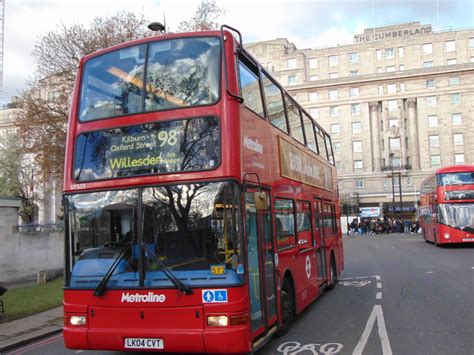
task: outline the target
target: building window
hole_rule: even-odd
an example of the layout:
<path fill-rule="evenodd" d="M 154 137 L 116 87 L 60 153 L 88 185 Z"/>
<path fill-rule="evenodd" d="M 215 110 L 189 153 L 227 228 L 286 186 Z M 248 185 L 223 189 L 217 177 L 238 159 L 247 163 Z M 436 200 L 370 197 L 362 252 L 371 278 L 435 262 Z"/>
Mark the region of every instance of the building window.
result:
<path fill-rule="evenodd" d="M 474 36 L 473 38 L 469 38 L 469 48 L 474 48 Z"/>
<path fill-rule="evenodd" d="M 360 113 L 360 104 L 358 103 L 354 104 L 351 104 L 351 114 L 354 115 L 359 115 Z"/>
<path fill-rule="evenodd" d="M 341 149 L 341 143 L 339 142 L 333 142 L 333 149 L 335 153 L 340 153 Z"/>
<path fill-rule="evenodd" d="M 391 152 L 395 151 L 399 151 L 400 149 L 400 138 L 398 137 L 394 138 L 389 138 L 389 147 Z"/>
<path fill-rule="evenodd" d="M 288 85 L 291 86 L 296 85 L 296 75 L 289 75 L 288 78 Z"/>
<path fill-rule="evenodd" d="M 359 61 L 359 54 L 356 52 L 352 53 L 349 53 L 349 61 L 351 64 L 358 63 Z"/>
<path fill-rule="evenodd" d="M 362 141 L 353 141 L 353 153 L 362 153 Z"/>
<path fill-rule="evenodd" d="M 439 147 L 440 144 L 439 139 L 439 135 L 430 135 L 429 138 L 429 146 L 432 147 Z"/>
<path fill-rule="evenodd" d="M 350 93 L 350 97 L 359 97 L 359 88 L 350 88 L 349 95 Z"/>
<path fill-rule="evenodd" d="M 470 58 L 470 62 L 474 62 L 474 56 L 471 56 Z"/>
<path fill-rule="evenodd" d="M 393 157 L 395 158 L 392 158 L 392 166 L 395 167 L 400 167 L 401 165 L 401 158 L 397 157 Z"/>
<path fill-rule="evenodd" d="M 387 92 L 388 94 L 392 94 L 397 92 L 397 89 L 396 84 L 387 84 Z"/>
<path fill-rule="evenodd" d="M 405 67 L 405 65 L 404 64 L 400 64 L 399 67 L 399 71 L 404 71 Z"/>
<path fill-rule="evenodd" d="M 430 96 L 428 97 L 427 98 L 427 106 L 433 108 L 437 107 L 437 97 L 435 96 Z"/>
<path fill-rule="evenodd" d="M 338 117 L 339 115 L 339 110 L 338 106 L 331 106 L 330 105 L 329 110 L 330 117 Z"/>
<path fill-rule="evenodd" d="M 309 78 L 310 81 L 317 81 L 319 79 L 318 75 L 311 75 Z"/>
<path fill-rule="evenodd" d="M 456 47 L 455 42 L 454 40 L 449 40 L 451 41 L 446 41 L 445 44 L 446 52 L 454 52 L 456 51 Z"/>
<path fill-rule="evenodd" d="M 340 125 L 338 124 L 331 124 L 330 127 L 331 134 L 339 134 L 340 132 Z"/>
<path fill-rule="evenodd" d="M 379 95 L 383 95 L 384 93 L 384 86 L 382 85 L 378 85 L 378 93 Z"/>
<path fill-rule="evenodd" d="M 319 112 L 318 108 L 309 108 L 309 113 L 311 117 L 315 118 L 319 118 Z"/>
<path fill-rule="evenodd" d="M 430 156 L 431 166 L 437 166 L 441 165 L 441 160 L 440 155 L 432 155 Z"/>
<path fill-rule="evenodd" d="M 407 176 L 406 179 L 406 183 L 407 187 L 411 187 L 412 185 L 412 178 L 411 176 Z"/>
<path fill-rule="evenodd" d="M 357 134 L 362 132 L 361 122 L 353 122 L 352 125 L 352 132 L 353 134 Z"/>
<path fill-rule="evenodd" d="M 427 43 L 422 45 L 423 55 L 428 55 L 433 53 L 433 48 L 432 43 Z"/>
<path fill-rule="evenodd" d="M 423 63 L 423 67 L 426 68 L 432 68 L 433 66 L 433 61 L 426 61 Z"/>
<path fill-rule="evenodd" d="M 378 60 L 382 60 L 382 50 L 376 50 L 376 59 Z"/>
<path fill-rule="evenodd" d="M 383 181 L 383 189 L 386 190 L 387 190 L 388 186 L 388 179 L 384 178 Z"/>
<path fill-rule="evenodd" d="M 318 68 L 318 58 L 310 58 L 309 61 L 309 68 L 312 69 Z"/>
<path fill-rule="evenodd" d="M 405 87 L 406 89 L 405 83 L 400 83 L 400 92 L 405 92 Z"/>
<path fill-rule="evenodd" d="M 461 104 L 461 94 L 459 93 L 454 93 L 456 94 L 451 94 L 451 104 L 457 106 Z"/>
<path fill-rule="evenodd" d="M 454 134 L 453 135 L 453 145 L 463 145 L 463 133 L 456 133 Z"/>
<path fill-rule="evenodd" d="M 333 73 L 329 73 L 329 78 L 332 79 L 337 79 L 339 77 L 337 72 L 331 72 Z"/>
<path fill-rule="evenodd" d="M 396 67 L 394 66 L 387 66 L 386 68 L 386 72 L 394 72 L 396 71 Z"/>
<path fill-rule="evenodd" d="M 362 170 L 363 168 L 363 164 L 362 160 L 355 160 L 353 164 L 354 166 L 354 170 Z"/>
<path fill-rule="evenodd" d="M 457 59 L 448 59 L 447 61 L 447 65 L 453 65 L 457 64 Z"/>
<path fill-rule="evenodd" d="M 351 70 L 350 72 L 350 76 L 357 76 L 359 72 L 357 71 L 359 70 Z"/>
<path fill-rule="evenodd" d="M 377 69 L 377 73 L 383 73 L 383 68 L 382 67 L 378 67 Z"/>
<path fill-rule="evenodd" d="M 389 119 L 389 127 L 397 127 L 401 126 L 399 124 L 399 120 L 397 119 Z"/>
<path fill-rule="evenodd" d="M 267 62 L 267 69 L 269 72 L 273 72 L 274 71 L 274 67 L 272 62 Z"/>
<path fill-rule="evenodd" d="M 438 116 L 436 115 L 429 115 L 428 118 L 428 125 L 431 129 L 432 128 L 438 127 Z"/>
<path fill-rule="evenodd" d="M 392 48 L 387 48 L 385 51 L 385 58 L 388 59 L 393 59 L 394 57 L 394 49 Z"/>
<path fill-rule="evenodd" d="M 434 88 L 436 87 L 436 83 L 434 79 L 428 79 L 430 80 L 426 80 L 426 88 Z"/>
<path fill-rule="evenodd" d="M 464 158 L 464 154 L 462 153 L 458 154 L 454 154 L 454 163 L 457 164 L 464 164 L 465 162 Z"/>
<path fill-rule="evenodd" d="M 341 171 L 342 165 L 341 166 L 341 161 L 337 161 L 335 162 L 336 166 L 336 169 L 339 171 Z"/>
<path fill-rule="evenodd" d="M 362 180 L 356 180 L 355 183 L 356 189 L 363 189 L 364 187 L 364 181 Z"/>
<path fill-rule="evenodd" d="M 297 65 L 297 61 L 294 57 L 293 59 L 288 59 L 287 63 L 288 69 L 296 69 Z"/>
<path fill-rule="evenodd" d="M 329 57 L 329 66 L 337 66 L 338 64 L 338 59 L 337 55 L 332 55 L 330 56 Z"/>
<path fill-rule="evenodd" d="M 398 105 L 397 100 L 388 100 L 388 110 L 389 112 L 393 112 L 398 110 Z"/>
<path fill-rule="evenodd" d="M 404 47 L 400 47 L 399 46 L 398 51 L 399 58 L 403 58 L 404 56 Z"/>
<path fill-rule="evenodd" d="M 448 80 L 449 85 L 451 86 L 455 86 L 460 85 L 460 78 L 458 77 L 450 77 Z"/>
<path fill-rule="evenodd" d="M 328 93 L 329 99 L 332 100 L 336 100 L 338 97 L 338 90 L 330 90 Z"/>
<path fill-rule="evenodd" d="M 317 101 L 318 97 L 318 93 L 316 92 L 312 92 L 308 94 L 308 97 L 310 102 L 314 102 Z"/>
<path fill-rule="evenodd" d="M 451 120 L 453 125 L 458 125 L 462 124 L 462 118 L 461 113 L 452 113 L 451 116 Z"/>

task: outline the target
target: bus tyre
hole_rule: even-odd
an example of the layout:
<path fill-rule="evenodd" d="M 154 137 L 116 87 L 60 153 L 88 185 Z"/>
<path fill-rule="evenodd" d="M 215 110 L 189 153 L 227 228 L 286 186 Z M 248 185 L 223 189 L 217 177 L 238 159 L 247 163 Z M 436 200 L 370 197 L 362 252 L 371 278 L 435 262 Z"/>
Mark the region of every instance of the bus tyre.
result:
<path fill-rule="evenodd" d="M 280 302 L 281 314 L 281 322 L 280 327 L 277 333 L 278 336 L 282 336 L 287 332 L 291 325 L 293 321 L 295 316 L 294 308 L 294 300 L 293 291 L 290 282 L 285 278 L 281 292 Z"/>
<path fill-rule="evenodd" d="M 437 235 L 435 231 L 434 236 L 434 244 L 436 247 L 440 247 L 439 246 L 437 239 Z"/>
<path fill-rule="evenodd" d="M 337 282 L 337 271 L 336 269 L 334 257 L 331 257 L 331 258 L 330 277 L 328 283 L 327 289 L 330 290 L 332 290 L 335 286 Z"/>

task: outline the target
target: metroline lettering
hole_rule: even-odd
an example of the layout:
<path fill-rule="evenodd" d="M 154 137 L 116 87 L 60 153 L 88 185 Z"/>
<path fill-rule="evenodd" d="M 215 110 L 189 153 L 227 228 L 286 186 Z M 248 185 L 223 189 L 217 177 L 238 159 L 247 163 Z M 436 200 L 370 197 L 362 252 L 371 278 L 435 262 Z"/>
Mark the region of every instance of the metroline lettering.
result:
<path fill-rule="evenodd" d="M 132 294 L 128 293 L 122 293 L 121 303 L 122 302 L 134 303 L 137 302 L 157 302 L 161 303 L 166 301 L 166 297 L 163 293 L 158 295 L 153 293 L 154 292 L 150 292 L 147 294 L 143 295 L 138 293 Z"/>

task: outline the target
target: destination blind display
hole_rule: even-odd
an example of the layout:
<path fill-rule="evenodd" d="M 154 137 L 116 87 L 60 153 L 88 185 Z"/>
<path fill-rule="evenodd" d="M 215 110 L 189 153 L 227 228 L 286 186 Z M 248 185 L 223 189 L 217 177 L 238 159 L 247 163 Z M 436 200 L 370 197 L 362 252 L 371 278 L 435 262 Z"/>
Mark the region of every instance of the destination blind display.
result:
<path fill-rule="evenodd" d="M 86 133 L 80 135 L 77 139 L 74 166 L 74 177 L 76 181 L 91 181 L 110 178 L 189 171 L 210 170 L 218 166 L 220 157 L 220 137 L 218 121 L 216 117 L 204 117 L 139 125 Z"/>

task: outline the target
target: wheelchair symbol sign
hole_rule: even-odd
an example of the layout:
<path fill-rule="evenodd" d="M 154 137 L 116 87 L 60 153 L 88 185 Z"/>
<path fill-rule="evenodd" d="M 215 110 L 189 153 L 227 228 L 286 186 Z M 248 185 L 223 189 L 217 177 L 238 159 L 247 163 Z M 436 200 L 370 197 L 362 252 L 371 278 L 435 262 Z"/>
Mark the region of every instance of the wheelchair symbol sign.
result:
<path fill-rule="evenodd" d="M 226 303 L 228 302 L 227 291 L 226 289 L 221 289 L 217 290 L 202 290 L 202 302 L 205 303 Z"/>

